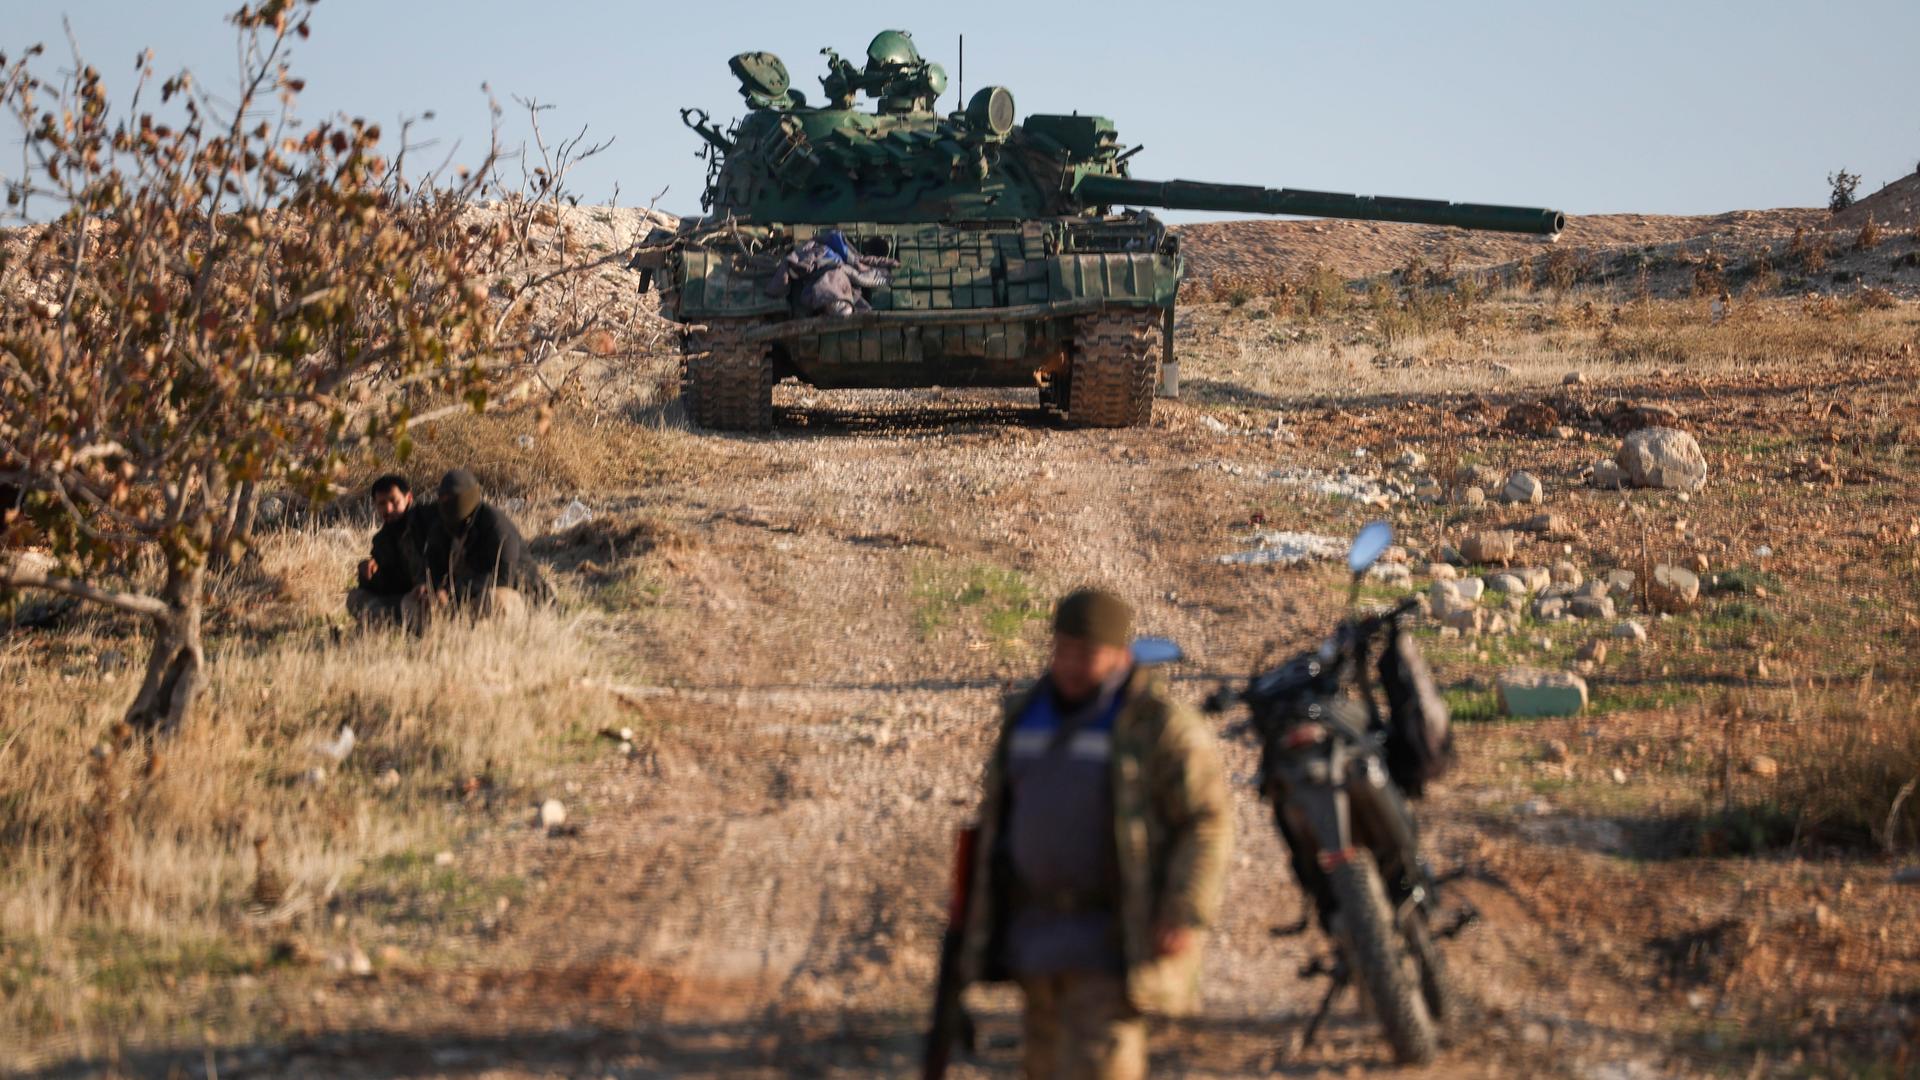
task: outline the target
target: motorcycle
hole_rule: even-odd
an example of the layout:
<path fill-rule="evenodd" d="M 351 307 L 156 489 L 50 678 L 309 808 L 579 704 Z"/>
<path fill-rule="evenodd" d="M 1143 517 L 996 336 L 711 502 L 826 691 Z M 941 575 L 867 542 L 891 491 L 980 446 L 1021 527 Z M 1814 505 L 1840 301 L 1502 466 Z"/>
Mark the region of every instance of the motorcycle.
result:
<path fill-rule="evenodd" d="M 1305 932 L 1313 916 L 1334 944 L 1334 957 L 1304 966 L 1301 977 L 1329 976 L 1332 984 L 1302 1037 L 1302 1049 L 1310 1045 L 1337 998 L 1350 985 L 1357 985 L 1400 1063 L 1426 1063 L 1434 1057 L 1445 1025 L 1458 1010 L 1437 941 L 1457 934 L 1477 916 L 1469 904 L 1442 918 L 1438 881 L 1420 854 L 1418 829 L 1409 801 L 1446 770 L 1452 755 L 1447 712 L 1407 623 L 1418 602 L 1410 599 L 1376 614 L 1350 614 L 1321 646 L 1209 697 L 1205 708 L 1213 714 L 1244 705 L 1249 717 L 1228 730 L 1256 738 L 1261 749 L 1259 781 L 1299 882 L 1314 902 L 1313 915 L 1275 933 Z M 1392 544 L 1392 529 L 1378 521 L 1361 529 L 1349 552 L 1350 608 L 1357 602 L 1359 581 Z"/>

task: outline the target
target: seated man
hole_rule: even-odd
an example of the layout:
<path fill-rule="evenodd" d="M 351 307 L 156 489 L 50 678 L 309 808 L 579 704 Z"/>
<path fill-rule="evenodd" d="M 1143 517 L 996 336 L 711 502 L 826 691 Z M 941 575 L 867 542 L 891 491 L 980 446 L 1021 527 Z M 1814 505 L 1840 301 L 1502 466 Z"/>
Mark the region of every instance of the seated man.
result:
<path fill-rule="evenodd" d="M 551 594 L 518 529 L 506 514 L 483 500 L 479 482 L 468 469 L 455 469 L 443 476 L 432 510 L 434 519 L 422 549 L 424 581 L 417 583 L 406 604 L 409 624 L 424 626 L 434 613 L 455 607 L 485 617 L 515 617 L 523 614 L 529 601 L 545 602 Z"/>
<path fill-rule="evenodd" d="M 386 474 L 374 481 L 370 495 L 381 526 L 372 538 L 370 557 L 357 566 L 358 585 L 347 596 L 347 612 L 364 625 L 400 620 L 404 598 L 413 590 L 418 556 L 409 550 L 424 532 L 425 522 L 418 521 L 416 508 L 407 479 L 397 474 Z"/>

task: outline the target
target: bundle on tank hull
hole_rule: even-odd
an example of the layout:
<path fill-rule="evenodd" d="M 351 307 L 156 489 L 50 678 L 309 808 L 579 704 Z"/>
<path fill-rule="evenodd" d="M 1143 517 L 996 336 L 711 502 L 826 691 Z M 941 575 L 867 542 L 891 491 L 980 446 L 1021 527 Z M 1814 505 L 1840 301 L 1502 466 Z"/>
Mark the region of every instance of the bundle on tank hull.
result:
<path fill-rule="evenodd" d="M 1134 178 L 1112 122 L 1096 115 L 1033 115 L 1017 124 L 1012 94 L 1000 86 L 981 89 L 960 112 L 940 116 L 933 106 L 947 82 L 941 66 L 922 60 L 903 31 L 882 32 L 859 67 L 829 51 L 824 104 L 810 107 L 772 53 L 742 53 L 730 62 L 750 111 L 724 131 L 699 110 L 682 110 L 683 119 L 707 144 L 706 216 L 650 238 L 633 264 L 662 294 L 662 313 L 686 325 L 682 390 L 695 423 L 720 430 L 765 430 L 771 426 L 773 383 L 791 376 L 821 388 L 1030 387 L 1077 426 L 1118 427 L 1149 421 L 1160 360 L 1170 359 L 1173 310 L 1184 269 L 1176 239 L 1152 213 L 1114 207 L 1138 206 L 1397 221 L 1554 236 L 1565 220 L 1551 210 Z M 815 312 L 807 304 L 819 275 L 870 262 L 885 274 L 859 274 L 858 300 Z M 872 113 L 853 107 L 860 93 L 878 102 Z"/>

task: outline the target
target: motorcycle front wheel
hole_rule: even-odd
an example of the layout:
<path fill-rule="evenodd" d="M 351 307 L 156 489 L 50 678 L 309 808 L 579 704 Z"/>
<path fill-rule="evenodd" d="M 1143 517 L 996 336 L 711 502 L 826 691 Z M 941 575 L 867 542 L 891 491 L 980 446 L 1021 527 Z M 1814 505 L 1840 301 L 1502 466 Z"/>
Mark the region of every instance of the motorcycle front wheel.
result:
<path fill-rule="evenodd" d="M 1353 976 L 1370 1002 L 1398 1062 L 1405 1064 L 1425 1064 L 1436 1055 L 1438 1040 L 1437 1027 L 1422 989 L 1420 967 L 1395 923 L 1372 853 L 1363 849 L 1330 871 L 1327 878 L 1336 903 L 1337 936 Z"/>

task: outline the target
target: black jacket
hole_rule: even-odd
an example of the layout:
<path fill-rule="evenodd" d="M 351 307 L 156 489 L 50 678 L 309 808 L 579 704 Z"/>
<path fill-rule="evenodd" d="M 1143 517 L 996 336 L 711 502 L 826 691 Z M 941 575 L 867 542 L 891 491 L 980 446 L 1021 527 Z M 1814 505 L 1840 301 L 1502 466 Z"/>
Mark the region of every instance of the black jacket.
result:
<path fill-rule="evenodd" d="M 373 535 L 370 556 L 376 564 L 376 572 L 370 576 L 361 575 L 360 586 L 375 595 L 386 596 L 404 595 L 425 579 L 419 576 L 421 564 L 419 549 L 427 531 L 427 522 L 423 513 L 427 508 L 416 502 L 397 519 L 384 525 Z"/>
<path fill-rule="evenodd" d="M 491 585 L 516 589 L 532 600 L 543 601 L 548 598 L 547 586 L 520 532 L 506 514 L 484 501 L 464 523 L 450 529 L 431 507 L 433 525 L 424 548 L 425 570 L 434 588 L 448 590 L 460 599 L 470 599 Z"/>

